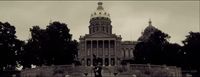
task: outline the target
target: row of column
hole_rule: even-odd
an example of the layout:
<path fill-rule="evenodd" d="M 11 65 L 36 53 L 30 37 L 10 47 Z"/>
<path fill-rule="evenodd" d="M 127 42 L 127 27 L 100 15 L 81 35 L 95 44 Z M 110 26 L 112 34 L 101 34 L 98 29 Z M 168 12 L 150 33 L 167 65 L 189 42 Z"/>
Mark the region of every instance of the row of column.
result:
<path fill-rule="evenodd" d="M 129 59 L 134 57 L 133 52 L 133 48 L 126 48 L 122 49 L 122 54 L 124 59 Z"/>
<path fill-rule="evenodd" d="M 103 60 L 103 65 L 105 65 L 105 57 L 106 59 L 105 52 L 105 42 L 108 41 L 107 45 L 108 43 L 108 52 L 107 50 L 108 54 L 108 58 L 109 62 L 108 62 L 110 66 L 111 64 L 111 57 L 112 59 L 113 57 L 112 58 L 110 52 L 111 50 L 111 41 L 115 42 L 114 43 L 113 49 L 114 49 L 114 60 L 115 58 L 114 63 L 115 61 L 114 65 L 116 65 L 116 60 L 117 62 L 116 55 L 116 40 L 85 40 L 85 46 L 84 44 L 85 48 L 85 51 L 86 55 L 85 59 L 86 63 L 85 61 L 86 64 L 84 65 L 87 65 L 87 59 L 90 58 L 91 64 L 90 62 L 91 66 L 93 65 L 93 61 L 94 57 L 93 58 L 94 54 L 94 50 L 93 52 L 94 47 L 93 46 L 93 42 L 96 41 L 96 53 L 97 51 L 96 55 L 98 58 L 102 58 Z M 99 42 L 102 41 L 102 47 L 101 45 L 102 49 L 103 52 L 102 53 L 103 56 L 99 56 L 99 50 L 98 52 L 99 48 Z M 88 46 L 87 42 L 88 44 L 90 41 L 90 47 L 86 47 Z M 90 49 L 89 57 L 88 55 L 88 49 Z"/>

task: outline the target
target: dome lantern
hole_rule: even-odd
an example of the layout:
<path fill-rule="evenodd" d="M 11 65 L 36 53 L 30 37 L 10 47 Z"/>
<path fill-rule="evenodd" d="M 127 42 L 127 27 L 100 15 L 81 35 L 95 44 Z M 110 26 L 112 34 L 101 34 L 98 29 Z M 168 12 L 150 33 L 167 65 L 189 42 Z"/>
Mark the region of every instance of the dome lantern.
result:
<path fill-rule="evenodd" d="M 104 8 L 102 6 L 103 3 L 102 2 L 98 2 L 98 6 L 97 10 L 104 10 Z"/>
<path fill-rule="evenodd" d="M 98 4 L 98 6 L 96 10 L 96 11 L 91 14 L 91 19 L 94 18 L 99 17 L 110 18 L 110 14 L 104 10 L 103 5 L 102 7 L 103 3 L 101 2 L 96 3 Z"/>

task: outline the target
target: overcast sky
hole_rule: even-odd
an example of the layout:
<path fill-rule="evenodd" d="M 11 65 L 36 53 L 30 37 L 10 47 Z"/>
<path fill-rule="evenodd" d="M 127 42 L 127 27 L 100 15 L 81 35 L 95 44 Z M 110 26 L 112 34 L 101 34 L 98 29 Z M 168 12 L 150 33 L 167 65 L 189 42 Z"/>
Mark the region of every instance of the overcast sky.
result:
<path fill-rule="evenodd" d="M 163 31 L 171 36 L 170 42 L 175 42 L 181 44 L 181 41 L 184 40 L 186 35 L 188 35 L 188 32 L 192 31 L 196 32 L 200 30 L 199 25 L 200 17 L 199 13 L 200 5 L 198 1 L 103 1 L 103 6 L 106 11 L 110 13 L 113 29 L 113 33 L 115 33 L 122 36 L 123 40 L 129 40 L 133 41 L 138 39 L 141 35 L 141 33 L 148 24 L 149 18 L 151 18 L 153 26 Z M 97 7 L 97 1 L 41 1 L 0 1 L 0 22 L 8 22 L 15 26 L 17 32 L 16 34 L 19 39 L 23 40 L 27 40 L 30 36 L 29 28 L 35 25 L 39 25 L 42 28 L 46 28 L 50 21 L 59 21 L 67 24 L 70 29 L 70 33 L 73 34 L 73 39 L 78 40 L 79 37 L 88 33 L 89 32 L 88 27 L 91 13 L 95 11 Z"/>

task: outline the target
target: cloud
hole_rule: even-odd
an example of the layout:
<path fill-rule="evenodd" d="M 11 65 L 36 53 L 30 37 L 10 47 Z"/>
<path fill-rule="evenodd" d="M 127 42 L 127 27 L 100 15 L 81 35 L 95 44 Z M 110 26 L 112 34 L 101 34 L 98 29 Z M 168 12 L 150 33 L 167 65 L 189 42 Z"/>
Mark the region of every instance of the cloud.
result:
<path fill-rule="evenodd" d="M 169 39 L 173 42 L 181 43 L 181 40 L 183 40 L 189 31 L 199 31 L 199 3 L 194 1 L 160 1 L 162 2 L 156 1 L 132 1 L 134 2 L 128 1 L 104 1 L 103 4 L 104 9 L 110 13 L 113 27 L 113 33 L 115 33 L 122 36 L 123 40 L 137 40 L 141 33 L 148 24 L 149 17 L 151 18 L 154 26 L 169 34 L 173 38 Z M 45 28 L 51 20 L 54 21 L 60 21 L 67 24 L 70 29 L 74 39 L 78 39 L 80 36 L 85 34 L 89 32 L 88 29 L 90 17 L 90 14 L 96 10 L 97 6 L 97 2 L 93 1 L 55 1 L 12 1 L 4 1 L 0 3 L 0 21 L 6 22 L 7 21 L 16 27 L 18 39 L 27 40 L 30 36 L 29 28 L 35 25 L 39 25 L 40 27 Z"/>

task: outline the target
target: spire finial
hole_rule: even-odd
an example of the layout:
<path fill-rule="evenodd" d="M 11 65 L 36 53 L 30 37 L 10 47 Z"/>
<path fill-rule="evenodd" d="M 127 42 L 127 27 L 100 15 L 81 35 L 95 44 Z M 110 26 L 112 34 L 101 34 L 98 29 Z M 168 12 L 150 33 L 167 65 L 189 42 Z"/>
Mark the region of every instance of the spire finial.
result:
<path fill-rule="evenodd" d="M 152 22 L 150 17 L 149 22 L 149 26 L 152 26 Z"/>
<path fill-rule="evenodd" d="M 103 3 L 102 2 L 98 2 L 98 5 L 102 5 Z"/>
<path fill-rule="evenodd" d="M 104 4 L 102 2 L 98 2 L 98 6 L 97 10 L 103 10 L 102 4 Z"/>

